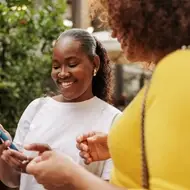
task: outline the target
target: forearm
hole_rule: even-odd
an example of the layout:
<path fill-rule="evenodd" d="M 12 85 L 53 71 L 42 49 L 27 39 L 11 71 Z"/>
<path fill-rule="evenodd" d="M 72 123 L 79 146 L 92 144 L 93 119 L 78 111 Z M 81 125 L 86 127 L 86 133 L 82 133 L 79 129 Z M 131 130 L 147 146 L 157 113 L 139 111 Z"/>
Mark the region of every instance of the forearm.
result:
<path fill-rule="evenodd" d="M 99 189 L 108 190 L 127 190 L 124 188 L 120 188 L 110 184 L 108 182 L 104 181 L 101 179 L 97 177 L 83 168 L 82 167 L 78 167 L 73 173 L 72 177 L 71 182 L 75 187 L 75 189 L 82 190 L 95 190 Z"/>
<path fill-rule="evenodd" d="M 15 188 L 19 186 L 20 184 L 20 172 L 18 172 L 12 168 L 1 159 L 0 160 L 0 180 L 7 186 L 11 188 Z"/>

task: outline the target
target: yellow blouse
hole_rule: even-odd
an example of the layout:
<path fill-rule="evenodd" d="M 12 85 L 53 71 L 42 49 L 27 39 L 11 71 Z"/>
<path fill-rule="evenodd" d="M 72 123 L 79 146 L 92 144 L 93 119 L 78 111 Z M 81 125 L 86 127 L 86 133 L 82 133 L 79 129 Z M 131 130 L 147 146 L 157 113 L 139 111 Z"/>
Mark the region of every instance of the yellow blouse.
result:
<path fill-rule="evenodd" d="M 190 190 L 190 50 L 179 50 L 169 55 L 160 61 L 153 75 L 147 99 L 147 104 L 145 126 L 146 149 L 150 178 L 150 190 Z M 140 153 L 141 149 L 140 134 L 140 116 L 144 93 L 144 88 L 126 109 L 120 119 L 116 122 L 111 131 L 109 137 L 109 145 L 114 165 L 111 182 L 114 184 L 131 189 L 141 189 L 141 158 Z"/>

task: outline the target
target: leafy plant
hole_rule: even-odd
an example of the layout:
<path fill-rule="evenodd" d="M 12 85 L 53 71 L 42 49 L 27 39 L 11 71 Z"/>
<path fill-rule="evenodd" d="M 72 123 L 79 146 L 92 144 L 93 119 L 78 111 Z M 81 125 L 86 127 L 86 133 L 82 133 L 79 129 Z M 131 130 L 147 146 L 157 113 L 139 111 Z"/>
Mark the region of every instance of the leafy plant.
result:
<path fill-rule="evenodd" d="M 67 28 L 63 24 L 63 14 L 66 8 L 66 1 L 60 0 L 55 1 L 49 0 L 44 0 L 39 4 L 33 3 L 36 1 L 26 0 L 9 0 L 0 4 L 0 13 L 1 11 L 0 20 L 0 123 L 13 134 L 14 134 L 17 123 L 22 113 L 28 104 L 30 102 L 37 97 L 41 96 L 45 91 L 49 90 L 50 73 L 51 65 L 51 61 L 52 43 L 60 33 Z"/>

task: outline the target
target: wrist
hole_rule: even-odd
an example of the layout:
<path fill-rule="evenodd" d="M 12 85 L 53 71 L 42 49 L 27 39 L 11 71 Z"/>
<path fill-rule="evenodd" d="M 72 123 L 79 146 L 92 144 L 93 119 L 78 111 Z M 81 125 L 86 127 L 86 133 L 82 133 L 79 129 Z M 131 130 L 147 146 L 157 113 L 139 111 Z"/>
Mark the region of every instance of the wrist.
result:
<path fill-rule="evenodd" d="M 67 181 L 71 184 L 77 189 L 82 189 L 84 190 L 85 188 L 84 189 L 85 185 L 85 180 L 84 180 L 86 177 L 86 170 L 81 166 L 76 164 L 76 165 L 73 169 L 75 170 L 71 171 L 69 180 Z"/>
<path fill-rule="evenodd" d="M 79 165 L 76 165 L 76 167 L 74 171 L 73 171 L 70 179 L 70 183 L 74 186 L 74 189 L 81 190 L 93 190 L 102 189 L 106 190 L 108 188 L 109 190 L 110 186 L 109 183 L 106 182 L 96 176 L 85 169 Z"/>
<path fill-rule="evenodd" d="M 70 184 L 74 187 L 73 190 L 75 189 L 80 190 L 89 190 L 90 186 L 89 187 L 89 182 L 88 182 L 90 178 L 91 175 L 93 175 L 81 166 L 77 164 L 76 163 L 74 168 L 73 166 L 73 170 L 72 168 L 67 174 L 67 180 L 68 184 Z"/>

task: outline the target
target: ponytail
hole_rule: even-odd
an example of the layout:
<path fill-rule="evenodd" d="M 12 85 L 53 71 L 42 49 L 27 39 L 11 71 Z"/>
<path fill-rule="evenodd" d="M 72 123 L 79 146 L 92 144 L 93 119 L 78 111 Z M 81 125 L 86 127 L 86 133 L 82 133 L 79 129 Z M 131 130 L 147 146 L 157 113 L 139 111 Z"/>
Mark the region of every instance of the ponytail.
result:
<path fill-rule="evenodd" d="M 93 79 L 93 94 L 94 94 L 98 97 L 106 101 L 107 102 L 112 103 L 112 94 L 113 90 L 112 85 L 113 84 L 112 77 L 111 63 L 106 50 L 103 46 L 97 39 L 95 36 L 94 38 L 96 42 L 96 49 L 95 51 L 96 53 L 99 57 L 100 61 L 100 67 L 96 75 Z"/>

